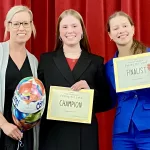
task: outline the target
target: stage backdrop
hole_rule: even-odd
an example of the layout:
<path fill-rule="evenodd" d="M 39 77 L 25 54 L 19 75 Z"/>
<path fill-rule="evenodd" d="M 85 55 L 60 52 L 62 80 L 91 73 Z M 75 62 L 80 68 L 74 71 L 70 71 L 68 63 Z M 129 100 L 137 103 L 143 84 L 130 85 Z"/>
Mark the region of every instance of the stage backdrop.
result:
<path fill-rule="evenodd" d="M 34 40 L 33 38 L 28 42 L 27 47 L 35 56 L 39 59 L 40 54 L 44 52 L 52 51 L 54 47 L 56 23 L 58 17 L 63 10 L 72 8 L 80 12 L 83 17 L 87 31 L 90 44 L 93 53 L 100 55 L 104 57 L 106 63 L 114 54 L 116 48 L 113 42 L 109 38 L 107 34 L 105 25 L 109 16 L 116 11 L 122 10 L 129 14 L 133 19 L 135 26 L 136 31 L 135 38 L 143 42 L 147 45 L 150 45 L 150 37 L 149 39 L 150 31 L 150 19 L 149 15 L 150 5 L 150 0 L 135 0 L 137 1 L 131 0 L 0 0 L 0 41 L 3 41 L 4 26 L 4 22 L 5 16 L 10 7 L 20 4 L 29 6 L 33 12 L 34 17 L 34 21 L 37 31 L 37 36 Z M 98 121 L 99 125 L 99 136 L 100 150 L 112 150 L 112 136 L 111 138 L 112 132 L 112 128 L 115 110 L 115 109 L 106 112 L 97 114 Z"/>

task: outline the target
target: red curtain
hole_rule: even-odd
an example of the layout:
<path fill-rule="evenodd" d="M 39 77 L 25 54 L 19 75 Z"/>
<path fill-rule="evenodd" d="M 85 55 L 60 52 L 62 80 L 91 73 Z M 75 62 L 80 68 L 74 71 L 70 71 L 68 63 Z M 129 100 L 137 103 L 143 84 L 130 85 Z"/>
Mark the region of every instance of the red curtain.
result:
<path fill-rule="evenodd" d="M 39 59 L 40 54 L 48 51 L 52 51 L 54 47 L 55 37 L 55 30 L 57 19 L 60 14 L 63 10 L 71 8 L 76 10 L 80 12 L 83 17 L 87 31 L 90 43 L 91 48 L 93 53 L 103 56 L 107 62 L 114 54 L 116 48 L 113 42 L 111 42 L 107 34 L 105 26 L 108 18 L 113 12 L 117 11 L 122 10 L 129 14 L 132 17 L 135 24 L 135 29 L 136 31 L 135 38 L 141 41 L 147 45 L 150 45 L 149 34 L 150 36 L 150 18 L 149 16 L 150 0 L 138 0 L 134 1 L 128 0 L 74 0 L 76 1 L 70 0 L 11 0 L 0 0 L 0 16 L 1 20 L 0 29 L 0 41 L 3 41 L 4 27 L 4 22 L 5 16 L 10 7 L 19 4 L 26 5 L 31 8 L 34 16 L 34 21 L 37 31 L 37 35 L 35 39 L 32 38 L 27 44 L 27 48 Z M 112 110 L 102 113 L 97 114 L 98 121 L 99 125 L 99 141 L 101 150 L 112 150 L 112 130 L 113 122 L 115 111 L 113 108 Z"/>

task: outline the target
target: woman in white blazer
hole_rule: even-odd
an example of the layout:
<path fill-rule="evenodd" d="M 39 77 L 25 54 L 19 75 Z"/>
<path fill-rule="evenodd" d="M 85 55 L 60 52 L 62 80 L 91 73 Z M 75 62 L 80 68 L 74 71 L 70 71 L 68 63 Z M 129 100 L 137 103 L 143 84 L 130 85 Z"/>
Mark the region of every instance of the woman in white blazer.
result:
<path fill-rule="evenodd" d="M 4 38 L 6 39 L 8 32 L 9 34 L 9 40 L 0 44 L 0 144 L 1 150 L 16 150 L 18 146 L 18 140 L 22 140 L 25 146 L 19 149 L 24 150 L 38 150 L 38 137 L 37 126 L 32 130 L 26 131 L 23 133 L 19 130 L 17 126 L 13 123 L 11 110 L 12 100 L 13 95 L 16 87 L 20 80 L 28 76 L 32 76 L 37 77 L 37 70 L 38 62 L 35 56 L 30 53 L 25 47 L 26 42 L 31 38 L 32 31 L 35 37 L 36 31 L 33 22 L 33 15 L 31 11 L 28 7 L 22 6 L 13 6 L 8 12 L 6 16 L 5 23 L 5 31 Z"/>

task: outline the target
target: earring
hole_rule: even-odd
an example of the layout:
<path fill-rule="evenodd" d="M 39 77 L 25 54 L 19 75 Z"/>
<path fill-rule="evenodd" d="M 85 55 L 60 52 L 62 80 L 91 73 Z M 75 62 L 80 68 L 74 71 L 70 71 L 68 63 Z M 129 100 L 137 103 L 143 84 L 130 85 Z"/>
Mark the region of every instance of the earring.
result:
<path fill-rule="evenodd" d="M 81 34 L 81 39 L 83 39 L 83 34 Z"/>
<path fill-rule="evenodd" d="M 62 41 L 62 39 L 59 35 L 59 40 Z"/>

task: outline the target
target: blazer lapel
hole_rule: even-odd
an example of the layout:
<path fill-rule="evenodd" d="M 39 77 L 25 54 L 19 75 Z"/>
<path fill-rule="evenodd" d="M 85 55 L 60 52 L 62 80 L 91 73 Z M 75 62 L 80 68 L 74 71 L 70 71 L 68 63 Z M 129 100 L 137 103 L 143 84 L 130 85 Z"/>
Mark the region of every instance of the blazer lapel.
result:
<path fill-rule="evenodd" d="M 33 55 L 26 49 L 27 54 L 29 61 L 29 62 L 31 69 L 33 77 L 37 77 L 37 72 L 38 62 L 34 56 L 33 58 Z"/>
<path fill-rule="evenodd" d="M 75 81 L 77 81 L 87 68 L 91 62 L 91 60 L 88 56 L 88 53 L 84 51 L 82 51 L 81 55 L 78 60 L 72 72 L 73 74 L 73 78 L 74 76 Z"/>
<path fill-rule="evenodd" d="M 63 49 L 58 50 L 56 51 L 56 55 L 53 56 L 53 59 L 57 67 L 66 80 L 72 85 L 74 84 L 75 80 L 74 79 L 71 71 L 68 64 L 63 52 Z"/>

